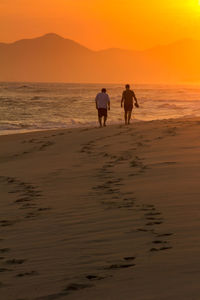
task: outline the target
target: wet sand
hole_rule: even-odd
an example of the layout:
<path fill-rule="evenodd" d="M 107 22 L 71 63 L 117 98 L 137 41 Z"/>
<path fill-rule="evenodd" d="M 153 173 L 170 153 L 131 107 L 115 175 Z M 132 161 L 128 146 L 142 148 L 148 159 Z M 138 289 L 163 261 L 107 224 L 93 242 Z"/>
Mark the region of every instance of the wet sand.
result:
<path fill-rule="evenodd" d="M 101 129 L 97 128 L 48 131 L 6 136 L 1 136 L 0 161 L 0 290 L 1 300 L 51 300 L 55 299 L 108 300 L 135 299 L 139 300 L 190 299 L 200 299 L 200 234 L 200 187 L 199 183 L 200 165 L 200 119 L 187 119 L 185 120 L 168 120 L 136 123 L 129 126 L 120 125 L 110 126 Z"/>

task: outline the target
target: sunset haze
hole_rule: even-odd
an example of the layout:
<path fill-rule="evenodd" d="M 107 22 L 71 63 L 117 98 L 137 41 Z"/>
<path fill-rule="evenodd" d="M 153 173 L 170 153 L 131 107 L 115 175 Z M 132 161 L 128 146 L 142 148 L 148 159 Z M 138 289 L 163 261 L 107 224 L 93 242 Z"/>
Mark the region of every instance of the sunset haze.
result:
<path fill-rule="evenodd" d="M 0 41 L 5 42 L 12 42 L 24 38 L 31 38 L 42 35 L 49 32 L 55 32 L 62 36 L 76 41 L 94 50 L 98 50 L 111 47 L 136 50 L 146 49 L 161 44 L 167 44 L 185 38 L 199 39 L 200 27 L 200 6 L 198 0 L 169 0 L 165 1 L 153 0 L 109 0 L 111 1 L 99 0 L 45 0 L 41 1 L 37 0 L 0 0 L 0 27 L 4 29 L 0 34 Z"/>
<path fill-rule="evenodd" d="M 200 150 L 200 0 L 0 0 L 0 212 L 0 300 L 200 300 L 200 190 L 199 186 Z"/>

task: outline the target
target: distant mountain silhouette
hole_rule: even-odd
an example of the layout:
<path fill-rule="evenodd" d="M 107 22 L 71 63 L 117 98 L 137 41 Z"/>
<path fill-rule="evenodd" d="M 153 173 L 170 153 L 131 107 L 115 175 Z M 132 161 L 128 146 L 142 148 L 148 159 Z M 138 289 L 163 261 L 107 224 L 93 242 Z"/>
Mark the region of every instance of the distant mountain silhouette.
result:
<path fill-rule="evenodd" d="M 200 82 L 200 60 L 199 56 L 200 50 L 200 41 L 186 39 L 164 46 L 159 46 L 143 51 L 133 51 L 118 49 L 109 49 L 98 51 L 93 51 L 69 39 L 65 39 L 58 35 L 53 33 L 49 33 L 41 37 L 30 39 L 23 39 L 10 44 L 0 43 L 0 81 L 36 81 L 57 82 L 87 82 L 91 83 L 96 82 L 114 82 L 161 83 L 196 82 Z"/>

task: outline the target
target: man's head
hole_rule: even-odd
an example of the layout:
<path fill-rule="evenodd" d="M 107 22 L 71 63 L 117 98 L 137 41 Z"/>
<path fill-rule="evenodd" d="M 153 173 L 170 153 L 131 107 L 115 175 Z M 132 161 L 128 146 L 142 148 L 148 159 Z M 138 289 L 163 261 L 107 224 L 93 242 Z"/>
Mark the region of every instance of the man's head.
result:
<path fill-rule="evenodd" d="M 128 84 L 127 83 L 125 87 L 128 91 L 130 89 L 130 85 Z"/>
<path fill-rule="evenodd" d="M 106 93 L 106 89 L 104 88 L 103 87 L 101 91 L 103 92 L 101 93 Z"/>

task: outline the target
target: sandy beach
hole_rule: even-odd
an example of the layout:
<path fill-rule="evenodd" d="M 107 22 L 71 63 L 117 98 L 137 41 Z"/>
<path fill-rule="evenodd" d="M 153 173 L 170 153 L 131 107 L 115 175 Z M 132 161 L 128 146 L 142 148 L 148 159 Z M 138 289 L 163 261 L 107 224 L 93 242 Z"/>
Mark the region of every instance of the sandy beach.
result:
<path fill-rule="evenodd" d="M 130 126 L 114 125 L 103 128 L 91 128 L 49 131 L 1 136 L 0 161 L 0 300 L 52 300 L 56 299 L 107 300 L 179 300 L 200 300 L 200 234 L 200 189 L 199 185 L 200 155 L 200 119 L 172 119 L 168 120 L 132 123 Z"/>

